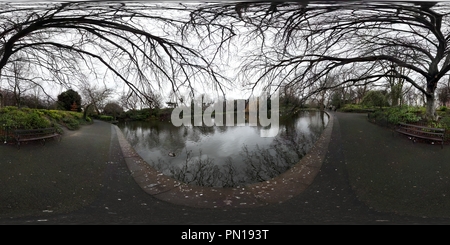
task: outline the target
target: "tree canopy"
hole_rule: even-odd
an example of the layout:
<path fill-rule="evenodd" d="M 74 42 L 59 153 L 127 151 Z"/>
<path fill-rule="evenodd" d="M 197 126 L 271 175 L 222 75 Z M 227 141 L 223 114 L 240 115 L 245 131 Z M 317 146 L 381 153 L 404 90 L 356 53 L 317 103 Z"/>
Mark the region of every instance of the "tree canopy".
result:
<path fill-rule="evenodd" d="M 450 69 L 449 43 L 450 39 L 450 4 L 443 2 L 362 2 L 356 1 L 338 2 L 304 1 L 302 2 L 255 2 L 206 5 L 195 12 L 197 18 L 201 20 L 220 22 L 220 17 L 224 20 L 232 19 L 237 22 L 244 22 L 249 31 L 247 33 L 249 44 L 258 38 L 258 47 L 250 53 L 243 68 L 247 73 L 258 77 L 253 86 L 263 82 L 267 88 L 280 85 L 280 80 L 289 84 L 296 84 L 308 96 L 326 89 L 343 86 L 362 86 L 392 77 L 400 78 L 411 84 L 427 97 L 427 112 L 429 117 L 435 117 L 435 93 L 438 83 Z M 339 75 L 334 83 L 317 86 L 328 74 L 333 72 Z M 382 69 L 392 65 L 408 71 L 401 73 L 396 69 Z"/>
<path fill-rule="evenodd" d="M 72 89 L 68 89 L 68 90 L 58 95 L 57 100 L 58 98 L 58 106 L 63 109 L 66 110 L 72 110 L 80 112 L 81 110 L 81 97 L 78 92 L 77 92 Z"/>
<path fill-rule="evenodd" d="M 88 73 L 97 78 L 110 74 L 116 79 L 125 83 L 130 90 L 130 94 L 137 94 L 146 100 L 151 100 L 144 91 L 152 91 L 167 86 L 176 93 L 183 88 L 194 92 L 194 84 L 209 80 L 214 88 L 221 92 L 224 85 L 221 75 L 214 70 L 213 59 L 200 53 L 197 48 L 202 48 L 201 43 L 192 44 L 186 41 L 199 35 L 208 36 L 213 40 L 214 32 L 214 25 L 193 25 L 187 29 L 185 24 L 190 21 L 189 13 L 192 8 L 189 4 L 185 5 L 149 3 L 143 2 L 88 2 L 0 3 L 0 74 L 4 76 L 14 60 L 21 59 L 26 61 L 33 72 L 27 75 L 38 85 L 57 83 L 65 87 L 72 87 L 80 73 Z M 217 39 L 219 43 L 224 40 Z"/>
<path fill-rule="evenodd" d="M 239 88 L 224 74 L 223 65 L 236 55 L 244 59 L 240 66 L 240 79 L 250 90 L 260 86 L 267 91 L 272 92 L 283 86 L 294 88 L 298 96 L 304 99 L 317 94 L 323 97 L 325 90 L 342 87 L 358 87 L 394 78 L 407 82 L 427 98 L 427 116 L 435 118 L 436 91 L 439 82 L 450 70 L 449 42 L 450 38 L 450 4 L 443 2 L 361 2 L 357 1 L 341 2 L 301 1 L 297 2 L 257 2 L 179 3 L 126 2 L 2 3 L 0 14 L 0 71 L 2 76 L 6 75 L 14 60 L 27 60 L 33 83 L 56 82 L 67 87 L 71 86 L 74 78 L 83 70 L 98 78 L 106 72 L 125 83 L 130 90 L 128 96 L 138 95 L 152 103 L 152 93 L 167 85 L 181 100 L 180 89 L 188 89 L 193 99 L 196 85 L 225 94 L 227 88 Z"/>

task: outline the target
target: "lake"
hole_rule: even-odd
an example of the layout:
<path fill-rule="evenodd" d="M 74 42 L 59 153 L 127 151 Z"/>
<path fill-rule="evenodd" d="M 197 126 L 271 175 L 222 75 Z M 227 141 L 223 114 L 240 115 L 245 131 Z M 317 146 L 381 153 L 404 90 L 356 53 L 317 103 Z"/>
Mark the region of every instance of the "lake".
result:
<path fill-rule="evenodd" d="M 277 137 L 260 137 L 261 130 L 270 130 L 270 128 L 247 126 L 203 126 L 199 127 L 187 126 L 174 127 L 170 122 L 148 121 L 131 121 L 117 124 L 127 139 L 141 157 L 150 165 L 161 172 L 182 182 L 194 185 L 216 187 L 235 187 L 247 184 L 265 181 L 277 176 L 286 171 L 306 154 L 318 138 L 328 123 L 328 116 L 324 112 L 309 110 L 305 110 L 287 118 L 281 117 Z"/>

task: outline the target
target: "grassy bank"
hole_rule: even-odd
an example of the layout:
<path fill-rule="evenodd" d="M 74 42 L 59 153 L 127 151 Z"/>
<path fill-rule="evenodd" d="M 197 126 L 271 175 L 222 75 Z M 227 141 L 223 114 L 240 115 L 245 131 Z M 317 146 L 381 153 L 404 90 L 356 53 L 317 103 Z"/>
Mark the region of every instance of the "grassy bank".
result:
<path fill-rule="evenodd" d="M 91 120 L 88 116 L 85 121 L 82 113 L 78 112 L 55 110 L 20 108 L 9 106 L 0 109 L 0 136 L 10 136 L 11 131 L 15 129 L 30 129 L 52 127 L 56 127 L 61 134 L 64 127 L 70 130 L 76 130 L 82 125 L 91 123 Z"/>

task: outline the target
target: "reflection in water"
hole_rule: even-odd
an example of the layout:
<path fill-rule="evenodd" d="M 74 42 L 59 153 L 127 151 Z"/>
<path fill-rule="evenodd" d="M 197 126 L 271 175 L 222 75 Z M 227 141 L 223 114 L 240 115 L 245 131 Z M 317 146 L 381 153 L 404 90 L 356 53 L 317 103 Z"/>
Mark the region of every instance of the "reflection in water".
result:
<path fill-rule="evenodd" d="M 264 181 L 273 178 L 286 171 L 303 157 L 321 134 L 328 121 L 328 117 L 323 112 L 313 111 L 302 111 L 297 115 L 287 119 L 281 119 L 278 136 L 271 138 L 260 137 L 260 130 L 270 130 L 270 128 L 243 126 L 223 127 L 188 127 L 184 126 L 176 127 L 166 122 L 127 122 L 119 125 L 125 136 L 141 157 L 156 169 L 182 182 L 194 185 L 216 187 L 232 187 Z M 175 157 L 168 156 L 170 152 L 175 153 Z"/>

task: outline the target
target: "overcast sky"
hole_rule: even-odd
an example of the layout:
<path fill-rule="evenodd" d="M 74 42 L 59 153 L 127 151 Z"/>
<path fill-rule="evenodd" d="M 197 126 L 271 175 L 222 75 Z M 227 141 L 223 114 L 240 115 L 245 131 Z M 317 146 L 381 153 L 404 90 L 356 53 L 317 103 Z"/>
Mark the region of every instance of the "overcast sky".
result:
<path fill-rule="evenodd" d="M 115 90 L 114 94 L 109 100 L 117 100 L 124 91 L 128 91 L 128 88 L 124 82 L 113 76 L 111 72 L 106 72 L 106 67 L 100 64 L 95 67 L 88 68 L 81 65 L 80 73 L 83 73 L 90 82 L 97 85 L 97 88 L 107 87 Z M 242 85 L 244 81 L 240 78 L 236 76 L 241 62 L 239 55 L 242 55 L 242 52 L 237 53 L 237 50 L 233 50 L 231 56 L 226 59 L 229 59 L 229 67 L 225 66 L 219 67 L 220 71 L 217 71 L 230 79 L 232 83 L 225 88 L 224 91 L 228 99 L 238 99 L 247 98 L 251 95 L 249 89 L 244 89 Z M 195 81 L 198 83 L 194 86 L 196 90 L 196 95 L 199 95 L 203 93 L 207 94 L 210 98 L 217 99 L 221 94 L 214 90 L 209 86 L 213 81 Z M 47 93 L 56 99 L 57 95 L 69 88 L 61 86 L 57 83 L 43 82 L 41 84 Z M 167 100 L 171 90 L 169 86 L 162 86 L 161 95 L 164 97 L 163 106 Z M 79 79 L 75 78 L 71 79 L 72 88 L 81 94 L 81 88 Z M 69 37 L 57 36 L 59 37 L 55 37 L 60 43 L 68 43 Z M 243 47 L 238 43 L 235 42 L 233 48 L 253 48 L 251 47 Z M 0 81 L 0 85 L 3 89 L 9 85 L 3 80 Z M 164 1 L 143 1 L 146 2 L 159 2 L 164 3 Z M 58 2 L 56 1 L 43 1 L 46 2 Z M 19 1 L 22 2 L 33 2 L 31 1 Z M 258 92 L 253 94 L 258 96 Z M 187 92 L 186 90 L 185 97 L 187 97 Z M 152 27 L 152 25 L 147 26 Z M 191 42 L 196 43 L 191 40 Z"/>

